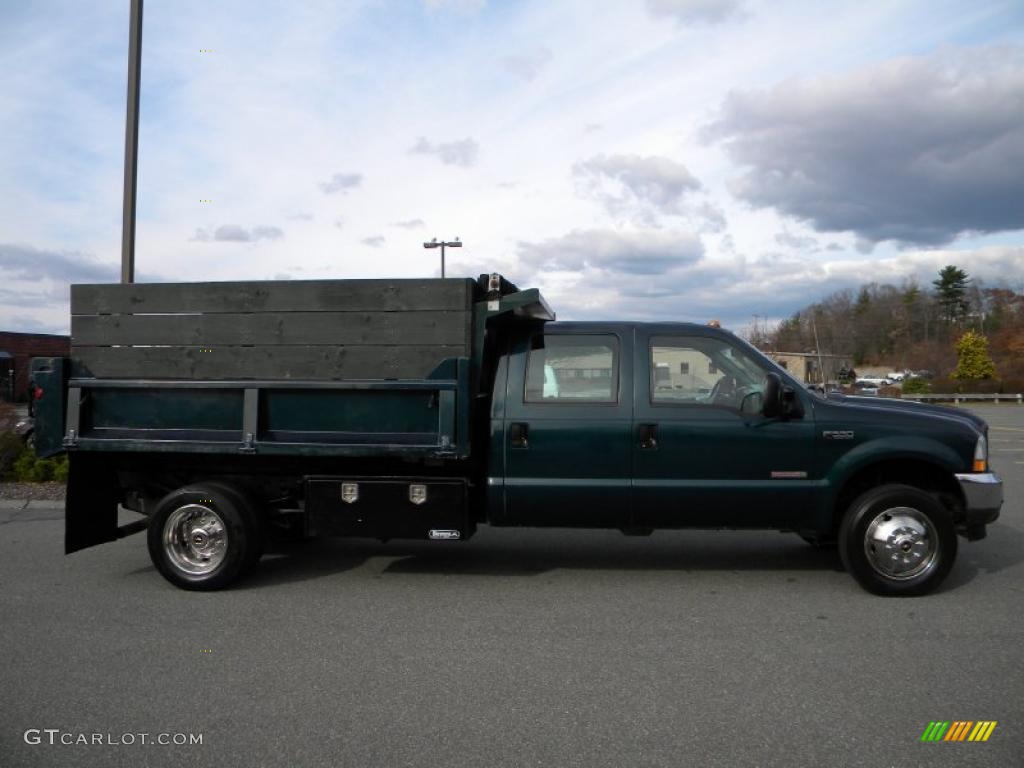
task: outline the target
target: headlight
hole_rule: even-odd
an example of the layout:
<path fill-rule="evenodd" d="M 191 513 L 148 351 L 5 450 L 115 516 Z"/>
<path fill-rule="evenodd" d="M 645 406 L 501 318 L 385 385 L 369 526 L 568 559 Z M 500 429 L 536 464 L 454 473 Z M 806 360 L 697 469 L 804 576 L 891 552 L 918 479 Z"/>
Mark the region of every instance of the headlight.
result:
<path fill-rule="evenodd" d="M 988 454 L 987 438 L 982 434 L 977 441 L 973 461 L 973 472 L 988 472 L 987 464 Z"/>

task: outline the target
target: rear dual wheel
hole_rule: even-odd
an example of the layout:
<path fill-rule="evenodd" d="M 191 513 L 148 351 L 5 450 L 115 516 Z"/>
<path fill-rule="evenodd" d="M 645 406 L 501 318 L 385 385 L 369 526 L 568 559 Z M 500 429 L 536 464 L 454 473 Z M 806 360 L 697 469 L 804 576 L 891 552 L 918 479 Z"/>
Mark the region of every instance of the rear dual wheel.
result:
<path fill-rule="evenodd" d="M 246 573 L 258 561 L 262 548 L 262 532 L 257 506 L 239 489 L 227 483 L 205 482 L 186 486 L 170 493 L 159 502 L 148 525 L 148 548 L 155 567 L 166 579 L 180 588 L 192 590 L 216 590 L 227 586 Z"/>
<path fill-rule="evenodd" d="M 932 591 L 945 579 L 952 567 L 957 553 L 957 537 L 951 514 L 934 496 L 920 489 L 907 485 L 889 484 L 870 490 L 854 500 L 846 513 L 839 531 L 839 550 L 842 561 L 848 572 L 867 590 L 882 595 L 921 595 Z"/>

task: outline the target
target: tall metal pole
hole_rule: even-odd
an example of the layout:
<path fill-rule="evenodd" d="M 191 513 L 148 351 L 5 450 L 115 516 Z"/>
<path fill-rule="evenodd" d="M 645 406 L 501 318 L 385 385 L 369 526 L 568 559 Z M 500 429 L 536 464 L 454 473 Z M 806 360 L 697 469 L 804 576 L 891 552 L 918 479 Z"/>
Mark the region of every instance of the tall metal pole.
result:
<path fill-rule="evenodd" d="M 445 251 L 446 247 L 462 247 L 462 243 L 457 236 L 453 241 L 447 242 L 443 241 L 439 242 L 434 237 L 431 241 L 422 243 L 424 248 L 428 249 L 441 248 L 441 277 L 445 278 Z"/>
<path fill-rule="evenodd" d="M 138 136 L 143 10 L 143 0 L 131 0 L 129 39 L 129 60 L 128 64 L 124 175 L 121 283 L 134 283 L 134 275 L 137 181 Z"/>

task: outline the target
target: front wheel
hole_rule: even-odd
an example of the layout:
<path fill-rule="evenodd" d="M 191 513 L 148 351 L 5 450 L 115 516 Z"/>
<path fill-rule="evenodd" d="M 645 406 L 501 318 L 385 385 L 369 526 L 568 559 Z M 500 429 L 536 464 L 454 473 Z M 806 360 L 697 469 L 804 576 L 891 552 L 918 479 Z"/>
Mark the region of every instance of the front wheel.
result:
<path fill-rule="evenodd" d="M 166 579 L 180 588 L 194 590 L 213 590 L 225 587 L 241 576 L 258 560 L 262 543 L 256 511 L 241 491 L 226 484 L 210 482 L 190 485 L 172 492 L 159 501 L 148 526 L 148 548 L 155 567 Z"/>
<path fill-rule="evenodd" d="M 957 552 L 956 531 L 949 511 L 933 496 L 913 486 L 890 484 L 870 490 L 854 500 L 845 514 L 839 533 L 839 550 L 842 561 L 848 572 L 867 590 L 882 595 L 923 595 L 935 589 L 944 579 L 952 568 Z"/>

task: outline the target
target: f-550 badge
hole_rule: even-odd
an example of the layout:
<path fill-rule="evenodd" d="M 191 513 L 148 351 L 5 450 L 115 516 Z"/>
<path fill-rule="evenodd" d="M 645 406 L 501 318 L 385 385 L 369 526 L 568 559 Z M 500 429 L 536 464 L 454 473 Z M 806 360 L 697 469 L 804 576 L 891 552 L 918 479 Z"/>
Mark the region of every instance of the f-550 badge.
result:
<path fill-rule="evenodd" d="M 854 431 L 850 430 L 825 430 L 822 434 L 824 439 L 829 440 L 850 440 L 854 439 Z"/>

